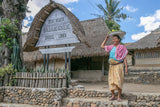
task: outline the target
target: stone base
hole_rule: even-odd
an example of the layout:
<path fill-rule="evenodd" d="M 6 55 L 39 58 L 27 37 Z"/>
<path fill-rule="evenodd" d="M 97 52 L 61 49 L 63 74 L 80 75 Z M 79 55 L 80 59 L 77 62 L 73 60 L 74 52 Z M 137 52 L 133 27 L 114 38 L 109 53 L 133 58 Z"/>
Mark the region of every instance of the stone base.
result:
<path fill-rule="evenodd" d="M 108 91 L 101 91 L 76 89 L 71 88 L 65 89 L 56 89 L 36 88 L 30 88 L 10 87 L 3 87 L 5 88 L 0 88 L 1 92 L 4 96 L 4 100 L 3 98 L 4 103 L 0 103 L 0 104 L 9 103 L 23 104 L 36 105 L 40 107 L 42 106 L 45 107 L 135 107 L 135 106 L 139 107 L 143 106 L 144 107 L 160 107 L 160 93 L 122 93 L 122 101 L 120 102 L 115 101 L 117 100 L 112 101 L 108 101 L 109 97 L 111 97 L 111 93 Z M 116 95 L 117 97 L 117 93 L 115 93 Z"/>

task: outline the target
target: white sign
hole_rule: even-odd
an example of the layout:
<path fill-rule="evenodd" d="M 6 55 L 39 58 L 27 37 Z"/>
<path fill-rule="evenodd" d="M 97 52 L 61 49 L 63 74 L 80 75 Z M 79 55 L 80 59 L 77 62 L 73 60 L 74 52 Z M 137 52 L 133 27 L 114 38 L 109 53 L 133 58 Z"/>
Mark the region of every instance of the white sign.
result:
<path fill-rule="evenodd" d="M 70 47 L 67 47 L 57 48 L 43 49 L 39 49 L 39 51 L 43 54 L 49 54 L 54 53 L 58 53 L 71 52 L 73 49 L 74 48 L 76 47 L 74 46 Z"/>
<path fill-rule="evenodd" d="M 75 34 L 73 34 L 72 30 L 72 26 L 71 26 L 69 18 L 68 18 L 64 12 L 58 9 L 55 9 L 48 17 L 44 23 L 41 30 L 39 39 L 36 45 L 36 47 L 46 46 L 55 45 L 67 44 L 76 43 L 80 42 Z"/>

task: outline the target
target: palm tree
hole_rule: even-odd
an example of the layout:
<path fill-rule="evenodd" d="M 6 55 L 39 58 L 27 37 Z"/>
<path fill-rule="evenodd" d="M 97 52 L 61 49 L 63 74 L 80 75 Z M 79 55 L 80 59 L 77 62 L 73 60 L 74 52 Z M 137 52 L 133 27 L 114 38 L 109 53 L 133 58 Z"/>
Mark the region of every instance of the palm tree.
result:
<path fill-rule="evenodd" d="M 105 21 L 110 30 L 120 30 L 120 25 L 116 22 L 120 22 L 122 18 L 124 21 L 125 19 L 130 16 L 128 16 L 125 14 L 120 12 L 124 9 L 122 8 L 124 7 L 118 8 L 118 6 L 120 2 L 121 1 L 115 0 L 105 0 L 106 8 L 105 8 L 100 4 L 97 5 L 99 9 L 103 12 L 103 15 L 98 15 L 99 17 L 103 17 L 103 18 Z"/>

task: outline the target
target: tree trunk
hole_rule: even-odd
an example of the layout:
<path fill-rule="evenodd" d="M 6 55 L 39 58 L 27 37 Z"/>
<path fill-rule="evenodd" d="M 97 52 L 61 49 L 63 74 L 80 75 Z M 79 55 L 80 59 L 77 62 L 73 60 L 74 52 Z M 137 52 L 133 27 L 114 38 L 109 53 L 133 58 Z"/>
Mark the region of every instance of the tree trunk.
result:
<path fill-rule="evenodd" d="M 17 20 L 18 21 L 18 25 L 17 26 L 21 32 L 22 26 L 22 22 L 26 15 L 25 16 L 26 10 L 22 10 L 27 7 L 28 0 L 3 0 L 2 5 L 3 10 L 4 18 L 8 18 L 12 20 L 13 18 L 13 20 Z M 22 42 L 22 35 L 18 34 L 16 35 L 17 37 L 18 43 L 20 47 L 20 56 L 22 64 L 23 66 L 23 57 Z M 10 55 L 8 56 L 11 56 L 11 52 Z M 6 61 L 5 63 L 7 63 Z"/>
<path fill-rule="evenodd" d="M 9 82 L 9 75 L 6 73 L 4 77 L 6 77 L 4 79 L 3 86 L 7 86 Z"/>
<path fill-rule="evenodd" d="M 4 65 L 9 65 L 7 64 L 11 63 L 11 55 L 10 57 L 11 52 L 8 46 L 5 45 L 5 54 Z"/>
<path fill-rule="evenodd" d="M 0 46 L 0 67 L 2 67 L 3 61 L 2 63 L 3 58 L 2 53 L 2 46 Z"/>

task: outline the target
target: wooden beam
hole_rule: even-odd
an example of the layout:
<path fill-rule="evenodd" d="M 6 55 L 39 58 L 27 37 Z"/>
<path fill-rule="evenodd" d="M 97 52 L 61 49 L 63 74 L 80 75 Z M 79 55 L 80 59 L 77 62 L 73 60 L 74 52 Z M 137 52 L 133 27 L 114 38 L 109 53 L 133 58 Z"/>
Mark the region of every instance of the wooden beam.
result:
<path fill-rule="evenodd" d="M 39 21 L 43 23 L 44 21 L 44 20 L 40 18 Z"/>
<path fill-rule="evenodd" d="M 71 72 L 71 52 L 69 52 L 69 65 L 68 63 L 69 72 Z M 69 43 L 69 48 L 71 46 Z"/>
<path fill-rule="evenodd" d="M 48 72 L 49 60 L 49 54 L 47 54 L 47 70 Z M 48 47 L 49 49 L 49 46 Z"/>
<path fill-rule="evenodd" d="M 49 15 L 49 12 L 45 10 L 44 12 L 48 15 Z"/>
<path fill-rule="evenodd" d="M 76 47 L 74 46 L 70 47 L 63 47 L 57 48 L 43 49 L 39 49 L 39 52 L 40 50 L 42 54 L 49 54 L 54 53 L 58 53 L 71 52 L 73 49 L 74 48 Z"/>
<path fill-rule="evenodd" d="M 65 52 L 65 69 L 67 69 L 67 52 Z M 67 47 L 67 44 L 65 44 L 65 47 Z"/>
<path fill-rule="evenodd" d="M 12 78 L 19 79 L 65 79 L 65 77 L 14 77 Z"/>
<path fill-rule="evenodd" d="M 44 72 L 45 72 L 45 68 L 46 62 L 46 54 L 44 54 L 44 63 L 43 64 L 44 68 Z M 45 46 L 45 48 L 46 48 L 46 47 Z"/>
<path fill-rule="evenodd" d="M 104 76 L 104 56 L 102 56 L 102 72 Z"/>
<path fill-rule="evenodd" d="M 40 28 L 36 28 L 37 32 L 38 31 L 42 30 Z"/>

